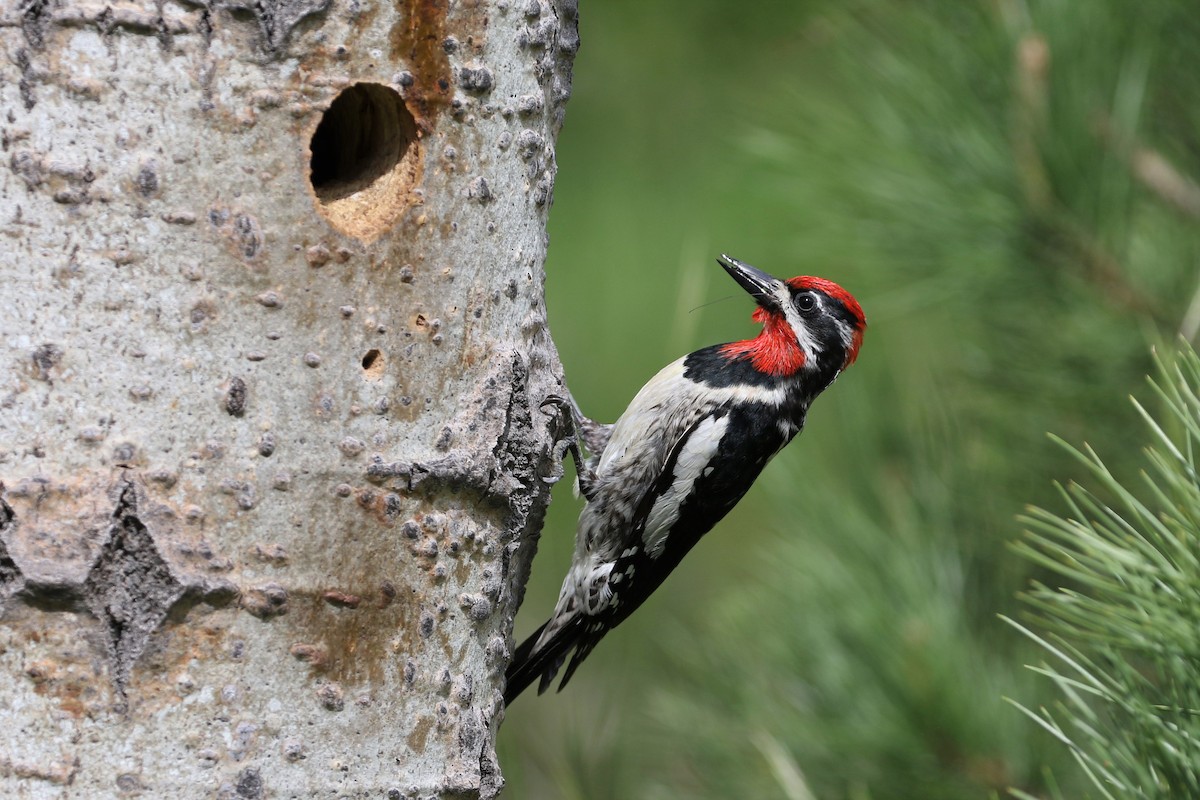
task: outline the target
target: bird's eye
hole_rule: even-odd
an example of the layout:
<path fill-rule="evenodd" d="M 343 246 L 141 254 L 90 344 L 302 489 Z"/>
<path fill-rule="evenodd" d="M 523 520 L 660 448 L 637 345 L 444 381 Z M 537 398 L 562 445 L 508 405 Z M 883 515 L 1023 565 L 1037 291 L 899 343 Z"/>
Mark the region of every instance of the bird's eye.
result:
<path fill-rule="evenodd" d="M 804 313 L 812 312 L 816 307 L 816 299 L 810 294 L 800 294 L 795 301 L 797 309 Z"/>

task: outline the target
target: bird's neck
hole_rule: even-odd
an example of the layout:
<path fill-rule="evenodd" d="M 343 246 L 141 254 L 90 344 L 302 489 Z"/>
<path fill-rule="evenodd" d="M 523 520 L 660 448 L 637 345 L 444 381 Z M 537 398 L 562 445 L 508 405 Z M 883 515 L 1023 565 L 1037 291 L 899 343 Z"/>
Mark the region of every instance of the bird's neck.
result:
<path fill-rule="evenodd" d="M 722 354 L 730 358 L 747 359 L 761 373 L 779 378 L 794 376 L 799 374 L 806 362 L 805 353 L 798 343 L 794 332 L 784 319 L 764 313 L 759 321 L 763 322 L 763 329 L 757 336 L 751 339 L 730 343 L 722 347 Z M 756 311 L 755 318 L 760 317 Z"/>

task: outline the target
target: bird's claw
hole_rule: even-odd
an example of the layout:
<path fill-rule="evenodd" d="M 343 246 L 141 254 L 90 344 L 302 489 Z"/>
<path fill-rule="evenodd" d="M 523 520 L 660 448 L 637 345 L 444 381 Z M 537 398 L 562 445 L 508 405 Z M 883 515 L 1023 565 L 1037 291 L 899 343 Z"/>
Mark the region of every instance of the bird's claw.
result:
<path fill-rule="evenodd" d="M 546 395 L 539 407 L 544 413 L 548 407 L 554 407 L 554 414 L 560 425 L 567 429 L 559 439 L 568 441 L 567 448 L 574 462 L 576 469 L 579 491 L 589 503 L 595 496 L 595 472 L 583 457 L 579 447 L 579 436 L 574 411 L 578 408 L 573 401 L 558 395 Z"/>

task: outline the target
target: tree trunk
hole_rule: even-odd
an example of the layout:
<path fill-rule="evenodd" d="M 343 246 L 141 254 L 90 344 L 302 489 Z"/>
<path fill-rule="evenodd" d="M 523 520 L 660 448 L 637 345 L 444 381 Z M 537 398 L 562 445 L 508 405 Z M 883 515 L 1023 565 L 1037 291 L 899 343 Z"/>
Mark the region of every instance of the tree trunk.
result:
<path fill-rule="evenodd" d="M 573 0 L 153 0 L 4 0 L 0 5 L 0 282 L 0 752 L 0 794 L 17 797 L 144 795 L 158 797 L 492 797 L 502 784 L 493 749 L 512 623 L 558 463 L 563 430 L 544 398 L 562 391 L 559 360 L 544 326 L 543 271 L 554 156 L 577 40 Z"/>

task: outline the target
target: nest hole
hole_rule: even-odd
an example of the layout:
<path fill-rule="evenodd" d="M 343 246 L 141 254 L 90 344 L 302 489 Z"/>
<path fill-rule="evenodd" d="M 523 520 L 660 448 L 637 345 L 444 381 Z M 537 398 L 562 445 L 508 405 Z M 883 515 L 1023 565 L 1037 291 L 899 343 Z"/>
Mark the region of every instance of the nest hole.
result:
<path fill-rule="evenodd" d="M 356 83 L 341 91 L 323 114 L 312 135 L 310 143 L 310 185 L 321 212 L 336 228 L 357 238 L 371 240 L 391 227 L 415 201 L 413 190 L 419 187 L 421 175 L 420 145 L 415 119 L 396 90 L 382 84 Z"/>

